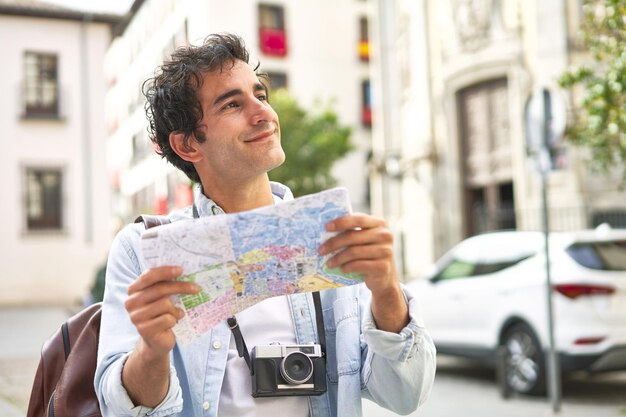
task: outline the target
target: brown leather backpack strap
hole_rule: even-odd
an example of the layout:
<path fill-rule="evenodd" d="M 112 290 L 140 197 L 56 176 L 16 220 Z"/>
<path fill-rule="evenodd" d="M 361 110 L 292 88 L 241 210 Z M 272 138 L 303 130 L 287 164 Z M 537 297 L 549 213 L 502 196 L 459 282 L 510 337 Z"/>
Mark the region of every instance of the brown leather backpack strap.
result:
<path fill-rule="evenodd" d="M 49 402 L 47 416 L 101 416 L 99 405 L 93 383 L 97 362 L 97 353 L 101 314 L 101 302 L 88 307 L 68 320 L 64 325 L 68 336 L 70 353 L 67 357 L 67 361 Z"/>
<path fill-rule="evenodd" d="M 93 417 L 101 416 L 99 404 L 93 384 L 97 362 L 97 351 L 101 312 L 101 303 L 96 303 L 82 310 L 71 317 L 43 344 L 40 360 L 32 389 L 26 417 L 59 416 Z"/>
<path fill-rule="evenodd" d="M 161 215 L 156 215 L 142 214 L 135 219 L 134 223 L 143 223 L 146 229 L 161 225 L 170 224 L 171 220 L 167 216 Z"/>

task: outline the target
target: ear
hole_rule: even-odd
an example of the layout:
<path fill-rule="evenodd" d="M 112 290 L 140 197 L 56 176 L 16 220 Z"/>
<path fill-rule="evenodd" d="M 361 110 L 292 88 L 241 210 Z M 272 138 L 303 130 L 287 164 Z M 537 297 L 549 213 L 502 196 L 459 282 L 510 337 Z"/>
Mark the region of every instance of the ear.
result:
<path fill-rule="evenodd" d="M 172 150 L 184 160 L 190 162 L 198 162 L 202 157 L 196 146 L 197 142 L 194 140 L 193 136 L 191 136 L 185 140 L 185 134 L 180 132 L 171 132 L 169 136 L 169 143 Z"/>

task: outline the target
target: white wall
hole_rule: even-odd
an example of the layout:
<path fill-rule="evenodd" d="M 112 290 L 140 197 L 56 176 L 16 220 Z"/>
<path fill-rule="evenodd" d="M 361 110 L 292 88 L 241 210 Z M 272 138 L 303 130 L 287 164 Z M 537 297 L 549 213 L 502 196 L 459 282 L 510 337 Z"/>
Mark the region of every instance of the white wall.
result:
<path fill-rule="evenodd" d="M 59 20 L 0 15 L 0 53 L 3 58 L 2 75 L 0 85 L 3 97 L 0 101 L 0 142 L 3 150 L 0 154 L 0 188 L 3 192 L 0 216 L 3 220 L 0 244 L 0 268 L 3 272 L 0 282 L 0 305 L 27 303 L 67 304 L 79 300 L 86 292 L 95 274 L 96 268 L 105 258 L 111 238 L 111 227 L 108 182 L 106 176 L 104 155 L 105 135 L 103 112 L 104 79 L 102 75 L 103 59 L 109 38 L 108 28 L 103 24 L 90 24 L 87 30 L 88 70 L 88 83 L 82 84 L 80 22 Z M 57 53 L 62 118 L 58 120 L 25 120 L 21 118 L 23 71 L 23 53 L 28 51 Z M 62 167 L 64 177 L 63 190 L 64 226 L 63 232 L 49 232 L 29 233 L 26 228 L 24 174 L 25 166 Z M 89 167 L 83 163 L 86 150 L 90 155 Z M 88 95 L 84 95 L 83 85 L 88 85 Z"/>

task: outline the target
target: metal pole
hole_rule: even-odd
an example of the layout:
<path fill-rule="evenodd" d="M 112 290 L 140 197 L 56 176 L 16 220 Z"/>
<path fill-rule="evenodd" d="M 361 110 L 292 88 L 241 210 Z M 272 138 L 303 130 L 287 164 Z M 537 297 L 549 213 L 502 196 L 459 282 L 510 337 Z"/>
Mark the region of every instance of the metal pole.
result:
<path fill-rule="evenodd" d="M 546 293 L 548 324 L 549 348 L 546 355 L 548 392 L 552 404 L 552 408 L 555 413 L 560 412 L 561 402 L 560 367 L 555 348 L 554 337 L 554 323 L 550 258 L 549 241 L 549 219 L 547 181 L 547 176 L 550 169 L 550 160 L 548 148 L 548 140 L 550 133 L 551 110 L 550 97 L 548 91 L 544 90 L 543 98 L 544 114 L 543 142 L 544 146 L 543 152 L 544 162 L 540 163 L 543 213 L 543 222 L 545 247 L 546 277 Z"/>

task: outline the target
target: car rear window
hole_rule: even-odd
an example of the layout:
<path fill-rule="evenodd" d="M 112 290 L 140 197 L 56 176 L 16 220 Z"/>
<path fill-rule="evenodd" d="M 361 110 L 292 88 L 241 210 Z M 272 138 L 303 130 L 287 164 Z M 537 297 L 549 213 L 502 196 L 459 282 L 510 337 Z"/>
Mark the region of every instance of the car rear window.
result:
<path fill-rule="evenodd" d="M 594 242 L 578 242 L 571 245 L 566 250 L 569 256 L 582 266 L 592 269 L 599 270 L 626 271 L 626 240 L 618 240 L 616 241 Z"/>
<path fill-rule="evenodd" d="M 480 276 L 495 273 L 510 267 L 530 257 L 528 254 L 514 259 L 498 262 L 494 261 L 488 262 L 472 262 L 467 260 L 455 259 L 451 260 L 438 274 L 433 277 L 434 280 L 447 280 L 461 278 L 466 278 Z"/>

